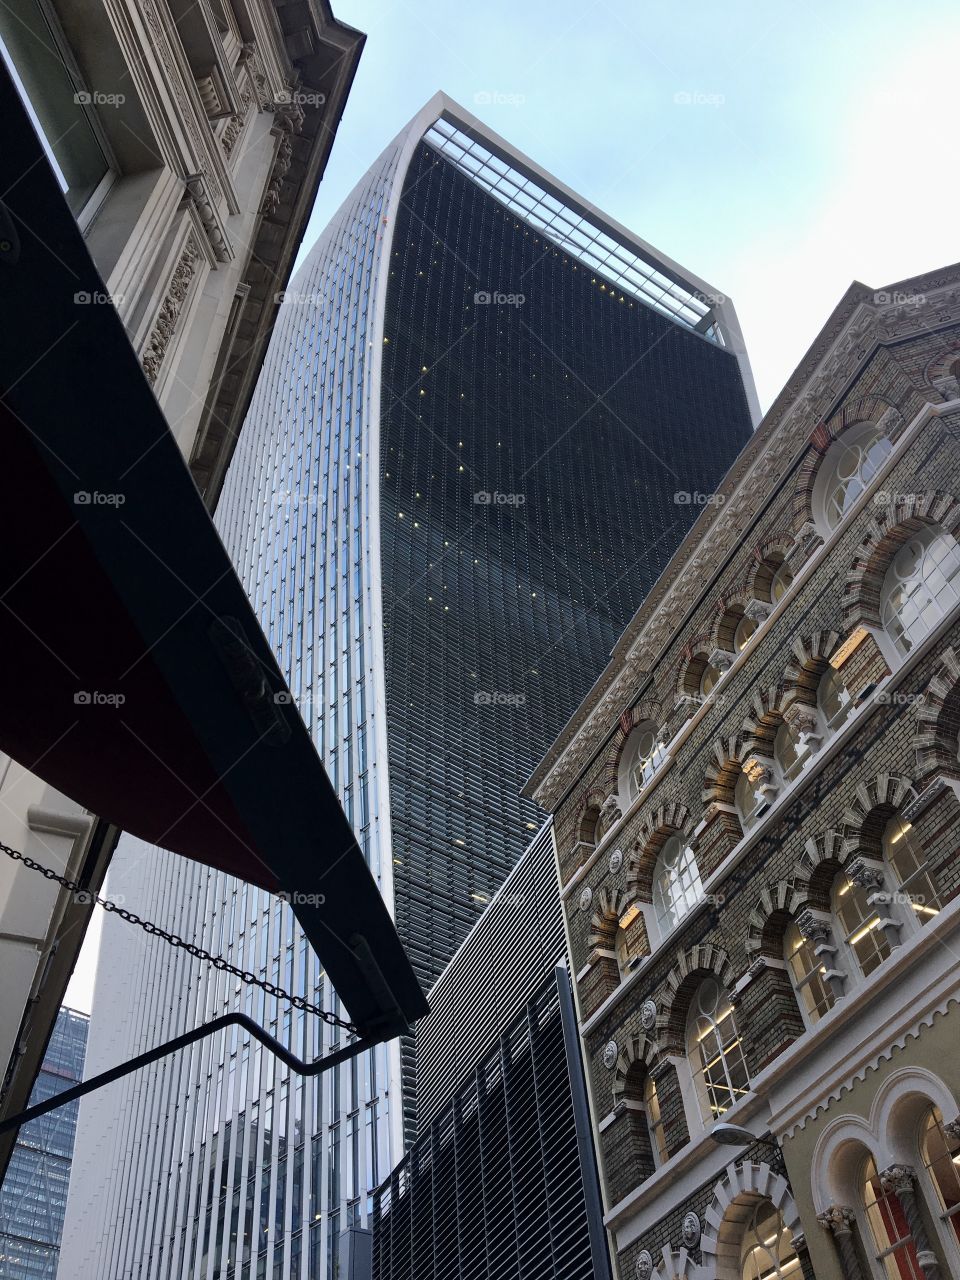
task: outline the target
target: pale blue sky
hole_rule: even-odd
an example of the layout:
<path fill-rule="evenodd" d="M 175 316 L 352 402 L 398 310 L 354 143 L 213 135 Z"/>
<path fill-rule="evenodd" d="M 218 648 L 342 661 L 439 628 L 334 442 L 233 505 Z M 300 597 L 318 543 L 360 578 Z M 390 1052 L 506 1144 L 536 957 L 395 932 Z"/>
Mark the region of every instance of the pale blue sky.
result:
<path fill-rule="evenodd" d="M 960 12 L 954 0 L 805 0 L 732 0 L 728 2 L 635 0 L 333 0 L 336 16 L 369 34 L 306 241 L 308 247 L 383 147 L 437 90 L 445 91 L 567 184 L 735 301 L 749 347 L 762 403 L 768 406 L 852 278 L 878 287 L 960 258 L 957 233 Z M 484 105 L 477 94 L 511 99 Z M 677 93 L 707 101 L 675 102 Z"/>

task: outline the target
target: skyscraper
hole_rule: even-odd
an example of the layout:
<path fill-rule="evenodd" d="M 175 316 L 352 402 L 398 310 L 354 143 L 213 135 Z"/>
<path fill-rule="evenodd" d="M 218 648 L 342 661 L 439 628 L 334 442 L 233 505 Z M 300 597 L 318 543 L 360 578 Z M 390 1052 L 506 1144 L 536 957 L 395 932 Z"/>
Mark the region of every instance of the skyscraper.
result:
<path fill-rule="evenodd" d="M 539 827 L 538 811 L 517 793 L 750 432 L 755 397 L 731 303 L 574 195 L 449 100 L 435 97 L 384 152 L 335 216 L 287 293 L 216 517 L 425 987 L 438 975 Z M 414 1045 L 377 1050 L 323 1085 L 298 1081 L 235 1040 L 111 1091 L 80 1112 L 85 1165 L 73 1220 L 84 1241 L 71 1274 L 158 1276 L 212 1274 L 333 1276 L 335 1235 L 369 1216 L 371 1191 L 388 1173 L 414 1129 Z M 287 909 L 260 892 L 130 842 L 112 871 L 111 888 L 176 931 L 289 988 L 334 1002 Z M 237 1003 L 308 1055 L 331 1047 L 302 1016 L 137 939 L 109 920 L 104 932 L 93 1039 L 100 1067 Z"/>
<path fill-rule="evenodd" d="M 0 1275 L 6 1280 L 55 1280 L 75 1136 L 78 1105 L 75 1101 L 32 1122 L 21 1129 L 0 1192 Z M 30 1100 L 31 1105 L 42 1102 L 82 1079 L 88 1027 L 88 1016 L 64 1007 L 60 1009 Z"/>

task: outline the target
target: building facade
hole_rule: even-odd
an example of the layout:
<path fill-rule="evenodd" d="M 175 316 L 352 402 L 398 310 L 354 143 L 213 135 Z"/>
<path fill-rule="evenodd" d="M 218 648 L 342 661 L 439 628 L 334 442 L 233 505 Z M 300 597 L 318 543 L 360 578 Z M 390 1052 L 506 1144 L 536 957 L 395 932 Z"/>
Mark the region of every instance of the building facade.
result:
<path fill-rule="evenodd" d="M 415 1142 L 375 1195 L 372 1280 L 422 1280 L 449 1275 L 514 1277 L 525 1280 L 609 1280 L 610 1268 L 569 974 L 565 962 L 564 931 L 550 825 L 536 837 L 430 992 L 430 1015 L 418 1025 L 419 1131 Z"/>
<path fill-rule="evenodd" d="M 382 154 L 325 231 L 285 295 L 271 347 L 216 513 L 219 526 L 425 987 L 437 977 L 540 826 L 539 810 L 517 791 L 697 512 L 691 494 L 709 491 L 751 432 L 754 395 L 731 303 L 604 217 L 448 100 L 438 96 Z M 294 1079 L 242 1041 L 211 1045 L 83 1106 L 76 1197 L 77 1276 L 333 1276 L 339 1236 L 370 1221 L 372 1194 L 416 1134 L 415 1044 L 378 1049 L 324 1083 Z M 110 887 L 155 920 L 262 976 L 334 1006 L 335 1000 L 284 905 L 228 879 L 131 844 L 115 860 Z M 312 1023 L 169 952 L 132 944 L 127 930 L 106 922 L 95 1002 L 112 1013 L 94 1028 L 90 1062 L 103 1066 L 237 1004 L 308 1057 L 333 1047 Z"/>
<path fill-rule="evenodd" d="M 364 36 L 335 20 L 326 1 L 305 8 L 242 0 L 139 0 L 135 3 L 75 3 L 71 0 L 25 0 L 0 12 L 0 73 L 13 78 L 104 283 L 103 294 L 76 293 L 77 325 L 97 306 L 114 305 L 208 506 L 216 500 L 277 312 L 276 296 L 289 276 L 354 74 Z M 0 1028 L 2 1111 L 11 1115 L 24 1108 L 92 909 L 87 894 L 80 899 L 5 858 L 0 861 Z M 0 756 L 0 841 L 94 890 L 100 884 L 118 833 L 35 776 L 24 763 Z M 6 1137 L 0 1144 L 0 1171 L 9 1150 Z M 43 355 L 56 378 L 56 353 Z"/>
<path fill-rule="evenodd" d="M 0 1193 L 0 1276 L 5 1280 L 55 1280 L 74 1148 L 78 1103 L 72 1102 L 30 1123 L 21 1130 Z M 30 1105 L 37 1104 L 82 1080 L 89 1019 L 86 1015 L 62 1007 L 45 1053 L 43 1063 L 30 1098 Z"/>
<path fill-rule="evenodd" d="M 533 776 L 527 792 L 555 814 L 556 845 L 610 1236 L 620 1278 L 747 1280 L 778 1276 L 841 1280 L 913 1280 L 960 1275 L 960 966 L 960 895 L 958 738 L 960 607 L 960 268 L 952 267 L 879 291 L 853 284 L 622 638 L 603 675 Z"/>

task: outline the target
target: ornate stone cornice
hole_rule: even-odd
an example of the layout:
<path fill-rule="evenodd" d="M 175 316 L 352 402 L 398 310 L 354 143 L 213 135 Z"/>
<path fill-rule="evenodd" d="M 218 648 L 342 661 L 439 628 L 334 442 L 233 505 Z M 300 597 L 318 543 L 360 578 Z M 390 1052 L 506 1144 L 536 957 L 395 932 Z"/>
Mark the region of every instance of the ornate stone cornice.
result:
<path fill-rule="evenodd" d="M 174 333 L 201 256 L 200 247 L 192 234 L 187 238 L 171 277 L 167 291 L 142 352 L 141 363 L 149 381 L 154 384 L 159 373 L 171 339 Z"/>
<path fill-rule="evenodd" d="M 707 590 L 718 572 L 735 551 L 746 527 L 771 491 L 786 478 L 802 456 L 816 427 L 831 413 L 843 391 L 875 348 L 960 319 L 960 270 L 949 268 L 906 280 L 879 293 L 859 283 L 852 284 L 717 490 L 723 500 L 705 507 L 614 649 L 610 662 L 527 783 L 523 792 L 550 812 L 614 730 L 621 715 L 681 629 L 691 604 L 690 582 L 699 582 Z M 797 548 L 798 563 L 802 563 L 812 547 Z M 922 298 L 922 305 L 903 304 L 902 298 Z"/>

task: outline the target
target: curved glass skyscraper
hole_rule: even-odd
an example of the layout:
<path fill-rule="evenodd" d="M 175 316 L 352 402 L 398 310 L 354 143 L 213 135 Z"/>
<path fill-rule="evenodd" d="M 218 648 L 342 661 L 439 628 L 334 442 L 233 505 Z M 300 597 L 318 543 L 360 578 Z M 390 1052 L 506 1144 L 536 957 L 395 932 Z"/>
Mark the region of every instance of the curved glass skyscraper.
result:
<path fill-rule="evenodd" d="M 425 987 L 436 977 L 525 848 L 541 817 L 517 792 L 578 701 L 698 512 L 696 496 L 709 494 L 749 434 L 756 400 L 731 304 L 561 186 L 447 99 L 436 97 L 389 146 L 341 208 L 289 289 L 216 515 L 220 531 L 255 604 Z M 63 1277 L 332 1277 L 337 1234 L 368 1217 L 371 1189 L 387 1176 L 412 1129 L 415 1105 L 414 1046 L 381 1048 L 322 1083 L 292 1079 L 242 1039 L 226 1037 L 83 1104 Z M 330 1049 L 332 1032 L 132 933 L 114 919 L 106 921 L 89 1051 L 91 1072 L 229 1007 L 241 1006 L 306 1055 Z M 137 909 L 256 973 L 332 1005 L 335 1001 L 286 908 L 255 889 L 130 841 L 111 874 L 111 887 Z"/>

